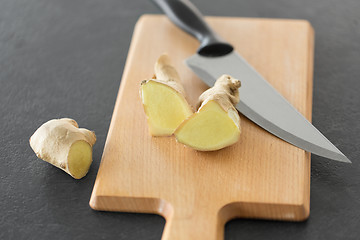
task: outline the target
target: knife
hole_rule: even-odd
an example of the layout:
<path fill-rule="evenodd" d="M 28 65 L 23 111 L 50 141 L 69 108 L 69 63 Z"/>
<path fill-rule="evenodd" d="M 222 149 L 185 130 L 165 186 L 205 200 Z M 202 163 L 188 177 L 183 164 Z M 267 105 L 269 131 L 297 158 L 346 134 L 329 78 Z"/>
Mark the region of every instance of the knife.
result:
<path fill-rule="evenodd" d="M 342 162 L 352 163 L 339 149 L 338 149 L 318 130 L 260 75 L 250 64 L 233 49 L 233 47 L 212 30 L 209 25 L 205 22 L 202 15 L 196 7 L 189 0 L 152 0 L 169 18 L 176 25 L 186 32 L 199 40 L 200 46 L 196 54 L 186 60 L 187 65 L 192 69 L 199 78 L 209 86 L 213 86 L 217 78 L 225 73 L 242 80 L 242 86 L 239 91 L 241 97 L 239 103 L 236 107 L 240 112 L 252 121 L 269 132 L 291 144 L 314 154 Z"/>

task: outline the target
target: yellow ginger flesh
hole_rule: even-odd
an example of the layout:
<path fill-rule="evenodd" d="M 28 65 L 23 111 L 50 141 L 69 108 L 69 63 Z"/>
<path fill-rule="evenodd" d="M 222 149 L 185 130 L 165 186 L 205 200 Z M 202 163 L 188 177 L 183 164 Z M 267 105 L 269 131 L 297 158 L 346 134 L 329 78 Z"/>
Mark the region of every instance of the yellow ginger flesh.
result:
<path fill-rule="evenodd" d="M 172 135 L 175 129 L 179 126 L 182 121 L 192 114 L 192 112 L 183 96 L 175 90 L 167 85 L 156 81 L 149 80 L 141 86 L 141 90 L 143 102 L 143 106 L 148 119 L 149 131 L 154 136 L 167 136 Z"/>
<path fill-rule="evenodd" d="M 233 119 L 233 116 L 229 116 L 227 112 L 223 110 L 221 106 L 216 101 L 210 101 L 205 105 L 201 109 L 179 126 L 175 133 L 178 142 L 182 143 L 194 149 L 202 151 L 209 151 L 221 149 L 237 142 L 240 135 L 240 130 Z"/>

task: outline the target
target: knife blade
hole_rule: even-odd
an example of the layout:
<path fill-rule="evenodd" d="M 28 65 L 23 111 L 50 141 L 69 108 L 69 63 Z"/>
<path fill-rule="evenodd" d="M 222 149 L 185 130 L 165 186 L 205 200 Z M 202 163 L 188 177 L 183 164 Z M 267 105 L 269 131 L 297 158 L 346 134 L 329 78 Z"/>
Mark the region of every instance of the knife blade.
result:
<path fill-rule="evenodd" d="M 298 111 L 275 89 L 242 57 L 207 25 L 198 9 L 189 0 L 153 0 L 175 24 L 183 30 L 195 37 L 200 41 L 200 46 L 196 54 L 186 60 L 187 65 L 194 71 L 196 75 L 210 87 L 214 84 L 217 78 L 223 74 L 227 74 L 242 80 L 242 86 L 239 91 L 240 95 L 240 101 L 236 108 L 244 115 L 252 121 L 267 131 L 289 143 L 306 151 L 337 161 L 351 163 L 349 159 L 337 148 Z"/>

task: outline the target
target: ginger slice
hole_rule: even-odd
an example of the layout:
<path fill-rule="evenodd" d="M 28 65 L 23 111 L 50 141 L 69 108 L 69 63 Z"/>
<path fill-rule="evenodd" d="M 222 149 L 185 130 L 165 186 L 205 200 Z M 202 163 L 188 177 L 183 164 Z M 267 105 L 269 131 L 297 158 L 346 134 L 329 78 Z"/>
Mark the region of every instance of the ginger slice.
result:
<path fill-rule="evenodd" d="M 201 105 L 199 110 L 181 124 L 176 130 L 174 134 L 178 142 L 182 143 L 194 149 L 202 151 L 211 151 L 221 149 L 236 143 L 239 139 L 241 131 L 240 124 L 240 118 L 237 111 L 234 106 L 239 102 L 239 94 L 238 89 L 241 85 L 240 81 L 228 75 L 222 75 L 216 82 L 214 86 L 203 93 L 199 98 Z"/>
<path fill-rule="evenodd" d="M 150 132 L 152 136 L 171 136 L 175 130 L 183 120 L 190 116 L 193 112 L 190 106 L 186 100 L 184 90 L 177 72 L 173 66 L 171 66 L 169 57 L 166 55 L 161 55 L 155 65 L 155 78 L 153 79 L 142 81 L 140 89 L 140 93 Z"/>
<path fill-rule="evenodd" d="M 38 157 L 39 158 L 61 169 L 76 179 L 80 179 L 86 175 L 92 162 L 92 147 L 96 141 L 96 136 L 93 132 L 83 128 L 79 128 L 77 123 L 75 120 L 67 118 L 60 119 L 54 119 L 45 123 L 37 129 L 30 139 L 30 145 Z"/>

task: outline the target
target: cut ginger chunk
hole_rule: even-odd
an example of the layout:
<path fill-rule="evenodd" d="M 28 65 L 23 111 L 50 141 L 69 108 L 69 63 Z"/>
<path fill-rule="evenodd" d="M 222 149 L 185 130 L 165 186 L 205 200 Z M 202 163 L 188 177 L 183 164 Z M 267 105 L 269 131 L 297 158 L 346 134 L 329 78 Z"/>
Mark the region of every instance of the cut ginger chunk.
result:
<path fill-rule="evenodd" d="M 180 124 L 185 119 L 189 117 L 193 113 L 183 94 L 179 92 L 170 86 L 166 84 L 156 80 L 148 80 L 143 82 L 141 86 L 141 94 L 144 110 L 146 114 L 150 133 L 154 136 L 168 136 L 172 135 L 175 130 Z"/>
<path fill-rule="evenodd" d="M 80 179 L 86 175 L 92 162 L 92 147 L 96 141 L 96 137 L 94 132 L 84 128 L 80 128 L 75 120 L 67 118 L 62 118 L 60 119 L 54 119 L 47 122 L 40 126 L 30 138 L 30 145 L 31 147 L 39 158 L 61 169 L 76 179 Z"/>
<path fill-rule="evenodd" d="M 194 113 L 191 117 L 187 119 L 179 126 L 175 132 L 175 134 L 177 141 L 186 145 L 196 150 L 205 151 L 209 151 L 218 150 L 233 144 L 237 142 L 241 133 L 239 124 L 240 120 L 237 112 L 230 108 L 227 113 L 215 100 L 210 100 L 200 108 L 198 112 Z"/>
<path fill-rule="evenodd" d="M 153 79 L 141 81 L 140 93 L 145 113 L 147 118 L 150 134 L 153 136 L 171 136 L 183 120 L 193 114 L 192 109 L 186 100 L 185 96 L 185 92 L 180 80 L 180 78 L 175 68 L 170 63 L 169 57 L 165 54 L 160 56 L 155 64 L 154 69 L 155 74 Z"/>

